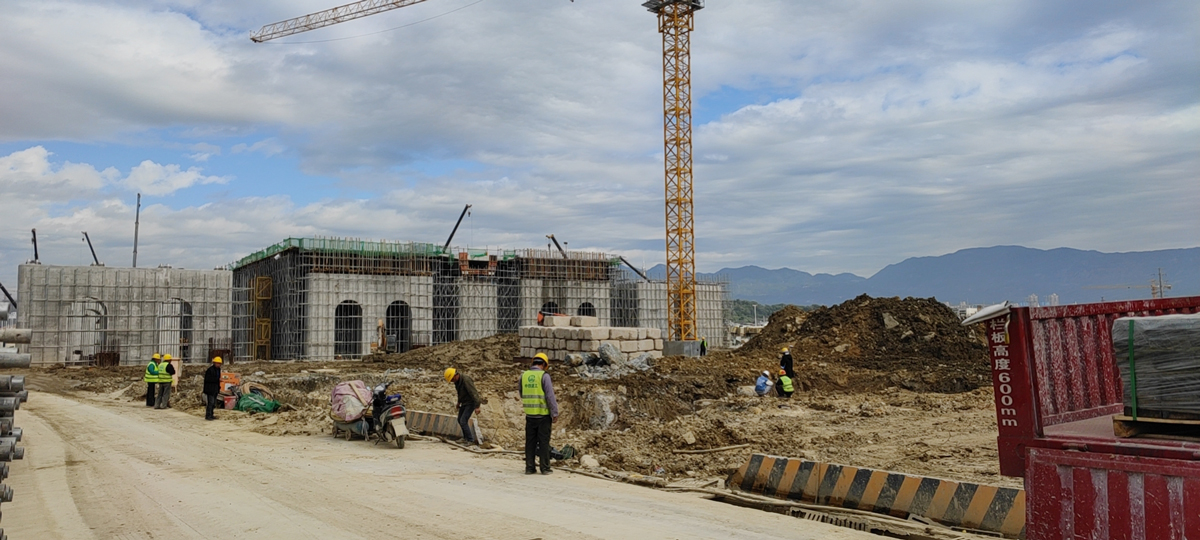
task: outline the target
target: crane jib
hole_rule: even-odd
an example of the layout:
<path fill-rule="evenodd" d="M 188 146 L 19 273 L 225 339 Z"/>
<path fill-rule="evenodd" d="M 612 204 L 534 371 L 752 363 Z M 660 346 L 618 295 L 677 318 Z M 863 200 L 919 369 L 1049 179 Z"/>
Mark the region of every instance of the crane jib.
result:
<path fill-rule="evenodd" d="M 320 28 L 423 2 L 427 0 L 363 0 L 322 11 L 266 25 L 256 32 L 251 33 L 250 39 L 255 42 L 263 42 Z"/>

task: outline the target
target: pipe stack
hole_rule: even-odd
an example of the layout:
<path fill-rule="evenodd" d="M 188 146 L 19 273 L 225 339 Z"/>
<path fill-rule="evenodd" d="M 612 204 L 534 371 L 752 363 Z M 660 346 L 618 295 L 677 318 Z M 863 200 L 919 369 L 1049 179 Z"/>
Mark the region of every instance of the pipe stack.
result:
<path fill-rule="evenodd" d="M 25 375 L 2 375 L 0 379 L 0 482 L 7 479 L 9 472 L 9 462 L 23 459 L 25 449 L 17 444 L 22 440 L 23 430 L 15 425 L 15 413 L 28 398 L 28 392 L 25 388 Z M 29 344 L 32 332 L 28 329 L 4 328 L 0 330 L 0 343 Z M 27 354 L 0 352 L 0 368 L 29 368 L 31 361 L 31 355 Z M 12 488 L 4 484 L 0 484 L 0 504 L 11 502 L 14 494 Z M 0 540 L 7 540 L 2 527 L 0 529 Z"/>

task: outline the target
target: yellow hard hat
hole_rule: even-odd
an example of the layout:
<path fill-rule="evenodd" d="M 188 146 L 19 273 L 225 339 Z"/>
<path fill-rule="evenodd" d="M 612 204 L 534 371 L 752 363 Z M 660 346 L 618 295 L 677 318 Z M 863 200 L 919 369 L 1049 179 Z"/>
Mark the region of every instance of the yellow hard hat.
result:
<path fill-rule="evenodd" d="M 443 376 L 447 382 L 451 382 L 456 373 L 455 368 L 447 368 L 444 372 Z"/>
<path fill-rule="evenodd" d="M 787 353 L 789 352 L 789 348 L 787 347 L 782 347 L 781 350 L 782 353 Z"/>
<path fill-rule="evenodd" d="M 539 359 L 543 364 L 548 364 L 548 360 L 549 360 L 546 354 L 542 353 L 537 353 L 534 357 L 535 362 L 536 364 Z"/>
<path fill-rule="evenodd" d="M 219 364 L 223 363 L 223 359 L 219 356 L 217 356 L 213 358 L 212 362 L 215 363 Z"/>
<path fill-rule="evenodd" d="M 162 359 L 168 361 L 172 360 L 172 356 L 170 354 L 166 354 L 164 355 L 163 355 Z"/>
<path fill-rule="evenodd" d="M 156 353 L 151 357 L 155 360 L 160 360 L 161 358 L 161 354 L 157 353 Z"/>

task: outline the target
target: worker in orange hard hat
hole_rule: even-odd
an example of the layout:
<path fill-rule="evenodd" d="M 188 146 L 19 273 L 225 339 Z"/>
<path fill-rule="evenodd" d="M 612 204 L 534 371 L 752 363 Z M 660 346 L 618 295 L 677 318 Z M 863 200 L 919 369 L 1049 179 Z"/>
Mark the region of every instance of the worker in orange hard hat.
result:
<path fill-rule="evenodd" d="M 786 398 L 790 398 L 794 391 L 794 383 L 792 378 L 788 376 L 786 370 L 780 369 L 779 372 L 778 382 L 775 387 L 779 397 Z"/>
<path fill-rule="evenodd" d="M 224 360 L 219 356 L 212 358 L 212 363 L 206 371 L 204 375 L 202 392 L 206 400 L 206 409 L 205 420 L 215 420 L 214 411 L 220 388 L 221 367 Z"/>
<path fill-rule="evenodd" d="M 446 381 L 454 384 L 457 392 L 457 401 L 456 405 L 458 422 L 462 432 L 464 441 L 468 444 L 480 444 L 479 438 L 471 427 L 470 420 L 472 415 L 479 413 L 481 405 L 487 400 L 482 399 L 474 384 L 473 380 L 469 375 L 460 372 L 454 368 L 447 368 L 443 375 Z"/>

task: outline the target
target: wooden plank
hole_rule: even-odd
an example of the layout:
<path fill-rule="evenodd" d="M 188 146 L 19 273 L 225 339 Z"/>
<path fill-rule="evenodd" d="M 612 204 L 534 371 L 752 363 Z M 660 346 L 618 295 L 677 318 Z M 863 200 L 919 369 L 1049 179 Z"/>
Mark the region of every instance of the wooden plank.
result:
<path fill-rule="evenodd" d="M 1113 419 L 1114 435 L 1121 438 L 1129 438 L 1152 435 L 1183 439 L 1188 440 L 1193 437 L 1200 437 L 1200 420 L 1192 420 L 1157 418 L 1151 418 L 1139 416 L 1136 422 L 1131 416 L 1115 415 Z"/>

